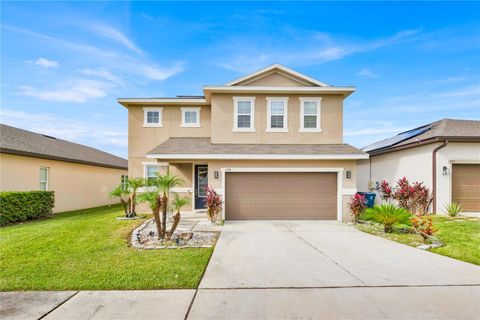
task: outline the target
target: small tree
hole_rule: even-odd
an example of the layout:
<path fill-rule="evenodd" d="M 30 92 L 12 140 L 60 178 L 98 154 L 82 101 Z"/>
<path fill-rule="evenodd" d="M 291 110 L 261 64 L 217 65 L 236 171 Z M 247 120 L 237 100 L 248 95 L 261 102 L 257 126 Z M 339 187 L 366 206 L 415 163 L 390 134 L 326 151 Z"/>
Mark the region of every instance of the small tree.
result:
<path fill-rule="evenodd" d="M 157 231 L 157 235 L 158 239 L 161 239 L 159 235 L 163 234 L 162 229 L 162 225 L 159 212 L 160 212 L 161 204 L 161 197 L 158 192 L 158 188 L 154 190 L 148 191 L 139 195 L 138 198 L 139 201 L 148 204 L 151 210 L 155 220 L 156 224 Z"/>
<path fill-rule="evenodd" d="M 161 234 L 159 235 L 161 239 L 165 239 L 166 225 L 168 205 L 168 200 L 169 194 L 171 189 L 182 184 L 183 184 L 183 180 L 176 176 L 168 173 L 164 175 L 160 175 L 155 179 L 154 183 L 158 188 L 158 189 L 162 194 L 161 202 L 162 220 Z"/>
<path fill-rule="evenodd" d="M 180 221 L 181 216 L 180 215 L 180 210 L 186 205 L 190 203 L 190 199 L 186 197 L 180 197 L 176 192 L 172 204 L 176 211 L 175 215 L 173 217 L 173 222 L 170 230 L 166 234 L 166 241 L 170 240 L 178 225 Z"/>
<path fill-rule="evenodd" d="M 213 188 L 207 186 L 206 188 L 207 194 L 206 203 L 207 209 L 207 213 L 211 222 L 213 223 L 217 221 L 218 218 L 218 214 L 222 211 L 222 204 L 221 197 L 215 192 Z"/>
<path fill-rule="evenodd" d="M 116 186 L 109 194 L 110 197 L 115 198 L 119 198 L 121 203 L 123 207 L 125 216 L 129 216 L 129 193 L 127 189 L 126 191 L 121 183 L 120 185 Z M 127 199 L 126 201 L 124 198 L 125 196 Z"/>
<path fill-rule="evenodd" d="M 128 179 L 127 182 L 127 186 L 130 191 L 130 205 L 129 216 L 131 217 L 135 217 L 136 215 L 137 192 L 139 188 L 140 188 L 146 185 L 145 179 L 138 177 L 140 178 L 136 178 Z"/>
<path fill-rule="evenodd" d="M 411 212 L 413 195 L 415 191 L 411 185 L 406 177 L 404 177 L 396 181 L 397 185 L 393 194 L 393 198 L 398 202 L 399 206 Z"/>
<path fill-rule="evenodd" d="M 413 185 L 413 192 L 411 204 L 412 206 L 411 211 L 420 216 L 428 214 L 429 208 L 433 200 L 433 196 L 430 192 L 429 188 L 428 188 L 421 182 L 415 182 Z"/>
<path fill-rule="evenodd" d="M 358 217 L 363 213 L 366 208 L 367 200 L 365 196 L 361 194 L 357 193 L 351 198 L 350 203 L 350 209 L 352 213 L 354 220 L 355 223 L 358 222 Z"/>

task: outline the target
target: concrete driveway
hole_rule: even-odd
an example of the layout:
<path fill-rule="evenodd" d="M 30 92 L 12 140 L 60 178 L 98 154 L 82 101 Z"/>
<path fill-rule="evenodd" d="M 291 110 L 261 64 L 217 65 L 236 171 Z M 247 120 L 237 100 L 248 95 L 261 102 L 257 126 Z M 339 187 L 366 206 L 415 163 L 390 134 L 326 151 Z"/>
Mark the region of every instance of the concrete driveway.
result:
<path fill-rule="evenodd" d="M 307 318 L 384 319 L 480 319 L 480 271 L 479 267 L 363 233 L 350 226 L 336 222 L 312 221 L 244 221 L 226 223 L 195 298 L 188 319 L 201 319 Z"/>

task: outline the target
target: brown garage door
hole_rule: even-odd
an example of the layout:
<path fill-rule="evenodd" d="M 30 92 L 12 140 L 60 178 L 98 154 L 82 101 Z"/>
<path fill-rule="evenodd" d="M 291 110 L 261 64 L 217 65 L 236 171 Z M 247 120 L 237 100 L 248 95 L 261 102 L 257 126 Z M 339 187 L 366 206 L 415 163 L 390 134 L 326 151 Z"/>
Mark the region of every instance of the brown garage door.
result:
<path fill-rule="evenodd" d="M 225 212 L 227 220 L 244 219 L 263 219 L 267 220 L 284 219 L 337 219 L 337 173 L 310 173 L 226 173 L 225 192 Z"/>
<path fill-rule="evenodd" d="M 453 164 L 452 171 L 452 201 L 459 203 L 463 210 L 467 212 L 480 212 L 480 164 Z"/>

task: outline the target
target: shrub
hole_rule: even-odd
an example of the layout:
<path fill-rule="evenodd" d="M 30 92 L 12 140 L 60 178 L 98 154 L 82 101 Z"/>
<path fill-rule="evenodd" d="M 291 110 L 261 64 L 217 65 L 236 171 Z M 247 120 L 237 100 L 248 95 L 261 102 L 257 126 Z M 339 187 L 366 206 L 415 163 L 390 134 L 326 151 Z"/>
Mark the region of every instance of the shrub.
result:
<path fill-rule="evenodd" d="M 350 209 L 352 213 L 355 222 L 358 222 L 358 217 L 363 213 L 366 208 L 367 199 L 366 199 L 365 195 L 364 195 L 357 193 L 351 198 L 350 203 Z"/>
<path fill-rule="evenodd" d="M 445 208 L 445 212 L 451 217 L 455 217 L 460 213 L 463 211 L 463 210 L 459 204 L 455 202 L 453 202 L 451 203 L 446 205 Z"/>
<path fill-rule="evenodd" d="M 385 201 L 390 202 L 390 200 L 393 196 L 393 190 L 388 181 L 386 180 L 382 180 L 378 189 L 380 196 L 382 200 L 387 200 Z"/>
<path fill-rule="evenodd" d="M 362 220 L 372 221 L 383 225 L 385 233 L 390 233 L 393 231 L 393 227 L 398 224 L 411 225 L 411 214 L 404 208 L 400 207 L 390 204 L 384 204 L 382 205 L 376 205 L 371 208 L 367 208 L 364 212 L 362 216 Z"/>
<path fill-rule="evenodd" d="M 220 197 L 211 187 L 207 187 L 207 197 L 206 199 L 207 213 L 212 223 L 217 221 L 218 217 L 218 214 L 221 212 L 222 208 L 222 202 Z"/>
<path fill-rule="evenodd" d="M 438 230 L 433 226 L 433 222 L 431 217 L 422 216 L 418 217 L 419 216 L 413 216 L 412 219 L 413 228 L 415 232 L 422 236 L 424 240 L 424 242 Z"/>
<path fill-rule="evenodd" d="M 400 207 L 404 208 L 410 212 L 414 213 L 418 215 L 423 215 L 427 214 L 431 203 L 433 201 L 433 197 L 428 188 L 421 182 L 415 182 L 412 186 L 407 179 L 408 178 L 404 177 L 398 180 L 397 179 L 397 184 L 392 196 L 398 203 Z"/>
<path fill-rule="evenodd" d="M 28 191 L 26 192 L 0 192 L 0 225 L 4 225 L 10 223 L 19 222 L 44 217 L 51 215 L 54 205 L 54 191 Z"/>

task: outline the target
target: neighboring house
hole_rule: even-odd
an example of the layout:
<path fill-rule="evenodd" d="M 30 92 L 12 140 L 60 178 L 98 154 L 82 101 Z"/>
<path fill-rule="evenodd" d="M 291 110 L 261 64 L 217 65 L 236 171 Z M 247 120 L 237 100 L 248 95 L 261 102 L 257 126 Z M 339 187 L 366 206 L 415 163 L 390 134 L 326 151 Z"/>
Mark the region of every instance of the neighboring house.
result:
<path fill-rule="evenodd" d="M 212 186 L 224 199 L 224 219 L 316 219 L 349 220 L 348 200 L 356 191 L 356 160 L 368 158 L 368 154 L 343 142 L 343 100 L 355 91 L 355 87 L 333 87 L 280 65 L 273 65 L 220 86 L 203 86 L 204 96 L 178 96 L 174 98 L 119 98 L 118 102 L 128 109 L 129 127 L 129 176 L 152 178 L 159 172 L 170 172 L 184 179 L 184 185 L 172 190 L 192 198 L 192 206 L 186 210 L 200 210 L 205 208 L 206 186 Z"/>
<path fill-rule="evenodd" d="M 55 192 L 55 205 L 54 212 L 60 212 L 117 203 L 119 199 L 110 199 L 108 195 L 111 190 L 127 178 L 127 160 L 93 148 L 44 135 L 0 124 L 0 191 L 14 191 L 51 190 Z"/>
<path fill-rule="evenodd" d="M 480 121 L 444 119 L 433 123 L 401 133 L 391 138 L 377 142 L 363 149 L 370 154 L 370 159 L 358 161 L 358 169 L 357 188 L 361 191 L 367 191 L 375 187 L 381 180 L 385 179 L 392 183 L 405 176 L 412 182 L 415 181 L 424 182 L 434 194 L 432 212 L 443 213 L 445 205 L 453 201 L 460 204 L 465 212 L 480 213 Z"/>

